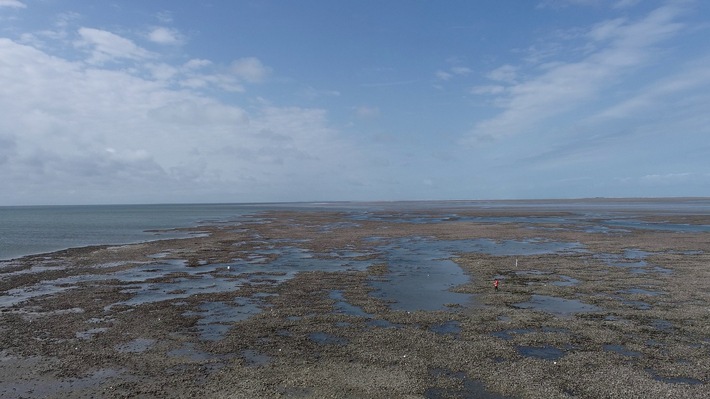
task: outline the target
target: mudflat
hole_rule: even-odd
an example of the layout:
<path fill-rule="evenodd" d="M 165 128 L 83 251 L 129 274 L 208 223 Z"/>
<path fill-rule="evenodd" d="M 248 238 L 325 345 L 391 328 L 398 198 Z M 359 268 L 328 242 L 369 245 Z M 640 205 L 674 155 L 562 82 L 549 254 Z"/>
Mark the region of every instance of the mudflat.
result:
<path fill-rule="evenodd" d="M 79 248 L 0 262 L 0 396 L 21 398 L 156 397 L 267 398 L 710 398 L 710 214 L 634 212 L 633 217 L 622 212 L 603 215 L 544 207 L 458 208 L 455 203 L 366 212 L 311 210 L 265 212 L 248 219 L 192 229 L 190 237 L 127 245 Z"/>

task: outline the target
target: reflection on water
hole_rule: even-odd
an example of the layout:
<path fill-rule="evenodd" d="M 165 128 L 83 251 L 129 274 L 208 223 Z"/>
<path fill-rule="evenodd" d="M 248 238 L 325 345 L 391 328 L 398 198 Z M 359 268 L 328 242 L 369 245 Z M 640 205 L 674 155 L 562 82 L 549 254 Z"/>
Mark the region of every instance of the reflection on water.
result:
<path fill-rule="evenodd" d="M 603 222 L 606 224 L 614 228 L 652 230 L 693 233 L 710 232 L 710 225 L 681 224 L 660 222 L 649 222 L 631 219 L 620 219 L 618 220 L 610 220 Z"/>
<path fill-rule="evenodd" d="M 449 289 L 468 282 L 468 277 L 456 263 L 446 258 L 452 255 L 435 248 L 418 248 L 416 244 L 403 247 L 389 247 L 386 253 L 388 268 L 388 274 L 371 280 L 370 284 L 376 290 L 373 296 L 390 302 L 393 309 L 411 311 L 420 310 L 439 310 L 447 304 L 466 304 L 470 299 L 470 295 L 451 292 Z"/>
<path fill-rule="evenodd" d="M 654 253 L 635 249 L 627 249 L 621 254 L 617 254 L 601 253 L 592 255 L 594 258 L 602 261 L 610 266 L 617 267 L 627 268 L 631 273 L 638 274 L 656 273 L 661 274 L 669 274 L 673 272 L 673 270 L 656 265 L 649 264 L 645 259 Z"/>
<path fill-rule="evenodd" d="M 201 265 L 191 268 L 185 260 L 164 259 L 161 254 L 154 256 L 155 262 L 129 265 L 123 264 L 124 270 L 100 274 L 84 274 L 43 281 L 33 285 L 7 291 L 0 299 L 0 307 L 10 307 L 36 297 L 54 295 L 93 282 L 112 283 L 130 298 L 107 306 L 106 311 L 117 305 L 135 306 L 162 301 L 174 301 L 202 294 L 216 294 L 236 291 L 242 286 L 271 286 L 282 283 L 305 271 L 363 271 L 377 262 L 386 262 L 388 273 L 370 280 L 371 286 L 375 289 L 374 296 L 390 303 L 394 310 L 437 310 L 454 305 L 464 305 L 471 302 L 471 295 L 449 291 L 455 287 L 468 282 L 469 278 L 451 258 L 460 253 L 478 252 L 496 255 L 526 255 L 583 250 L 579 244 L 531 240 L 520 241 L 510 240 L 498 242 L 486 239 L 460 240 L 437 240 L 429 238 L 410 237 L 382 243 L 371 252 L 361 252 L 350 250 L 331 250 L 324 254 L 317 254 L 284 241 L 285 246 L 277 247 L 272 244 L 249 253 L 245 258 L 226 264 Z M 259 299 L 251 298 L 245 303 L 230 304 L 219 302 L 202 305 L 199 311 L 185 314 L 199 317 L 198 329 L 203 339 L 218 340 L 226 334 L 230 324 L 260 312 Z M 329 294 L 335 301 L 335 311 L 355 316 L 373 318 L 370 314 L 344 300 L 342 292 L 334 291 Z M 385 321 L 372 320 L 373 326 L 389 323 Z M 90 339 L 91 331 L 85 336 Z"/>
<path fill-rule="evenodd" d="M 654 380 L 672 384 L 676 384 L 699 385 L 704 383 L 702 381 L 694 378 L 682 377 L 666 377 L 662 376 L 652 369 L 648 368 L 646 370 L 651 376 Z"/>
<path fill-rule="evenodd" d="M 615 345 L 607 344 L 609 345 L 604 345 L 603 349 L 606 351 L 613 352 L 624 356 L 631 357 L 641 357 L 641 353 L 636 351 L 633 351 L 628 349 L 623 345 Z"/>
<path fill-rule="evenodd" d="M 353 305 L 347 302 L 344 298 L 342 291 L 338 290 L 332 290 L 329 295 L 330 298 L 336 300 L 336 302 L 334 306 L 336 313 L 340 313 L 352 316 L 371 318 L 374 316 L 366 312 L 362 308 Z"/>
<path fill-rule="evenodd" d="M 599 307 L 581 302 L 577 300 L 567 299 L 543 295 L 533 295 L 529 301 L 515 304 L 512 306 L 522 309 L 529 309 L 543 311 L 558 316 L 570 316 L 577 313 L 601 311 Z"/>
<path fill-rule="evenodd" d="M 481 253 L 500 256 L 547 254 L 551 253 L 583 251 L 583 247 L 578 243 L 572 243 L 530 240 L 519 241 L 515 240 L 496 241 L 488 239 L 454 240 L 441 240 L 419 237 L 412 237 L 395 240 L 390 244 L 377 247 L 380 257 L 387 262 L 388 273 L 384 276 L 372 277 L 370 283 L 375 290 L 374 296 L 390 302 L 393 309 L 410 311 L 419 310 L 439 310 L 446 306 L 467 304 L 471 302 L 471 295 L 451 292 L 450 289 L 468 282 L 469 278 L 457 264 L 450 259 L 461 253 Z"/>
<path fill-rule="evenodd" d="M 104 327 L 98 327 L 100 328 L 95 328 L 84 331 L 77 332 L 75 335 L 77 338 L 82 339 L 88 340 L 92 338 L 93 338 L 93 336 L 97 334 L 102 333 L 108 330 L 108 328 Z"/>
<path fill-rule="evenodd" d="M 480 381 L 469 378 L 467 374 L 462 372 L 454 372 L 447 369 L 436 368 L 428 370 L 431 381 L 444 380 L 448 380 L 447 387 L 436 387 L 428 388 L 424 393 L 424 397 L 428 399 L 461 398 L 492 399 L 507 399 L 508 397 L 488 391 L 484 383 Z"/>
<path fill-rule="evenodd" d="M 550 346 L 535 347 L 531 346 L 517 346 L 516 349 L 522 356 L 546 360 L 557 360 L 564 356 L 565 352 L 557 348 Z"/>
<path fill-rule="evenodd" d="M 661 331 L 666 332 L 671 332 L 674 328 L 673 324 L 669 321 L 661 319 L 656 319 L 651 322 L 651 326 Z"/>
<path fill-rule="evenodd" d="M 121 344 L 116 345 L 115 348 L 117 351 L 127 353 L 139 353 L 144 352 L 152 347 L 156 342 L 154 339 L 138 338 L 131 341 Z"/>
<path fill-rule="evenodd" d="M 459 321 L 451 320 L 453 321 L 448 321 L 441 324 L 434 325 L 430 327 L 430 330 L 438 334 L 443 335 L 451 335 L 458 336 L 461 331 L 461 325 Z"/>
<path fill-rule="evenodd" d="M 333 345 L 342 346 L 348 343 L 347 339 L 323 332 L 316 332 L 309 334 L 309 339 L 321 345 Z"/>
<path fill-rule="evenodd" d="M 562 280 L 560 281 L 556 281 L 551 283 L 552 285 L 566 287 L 578 285 L 580 281 L 577 279 L 564 275 L 559 275 L 558 277 Z"/>
<path fill-rule="evenodd" d="M 695 233 L 710 232 L 710 225 L 662 222 L 650 222 L 641 220 L 640 213 L 651 212 L 656 215 L 706 215 L 710 210 L 710 205 L 707 199 L 673 200 L 658 201 L 650 200 L 618 201 L 606 199 L 597 201 L 576 200 L 572 201 L 477 201 L 402 203 L 383 204 L 380 209 L 359 209 L 350 213 L 350 219 L 357 221 L 373 221 L 420 224 L 431 223 L 442 223 L 451 221 L 498 224 L 517 224 L 542 229 L 565 229 L 599 234 L 622 233 L 637 229 Z M 473 210 L 493 210 L 496 209 L 505 210 L 516 209 L 521 212 L 527 211 L 532 214 L 546 211 L 567 213 L 560 216 L 469 216 L 464 213 Z M 444 214 L 439 212 L 446 210 Z"/>
<path fill-rule="evenodd" d="M 264 273 L 273 277 L 280 282 L 293 278 L 297 273 L 308 271 L 325 271 L 329 272 L 348 271 L 364 271 L 374 263 L 372 260 L 362 260 L 358 258 L 367 254 L 351 251 L 340 252 L 332 251 L 327 253 L 325 257 L 317 257 L 309 250 L 293 246 L 283 246 L 253 251 L 251 260 L 236 260 L 230 264 L 230 270 L 236 273 Z"/>
<path fill-rule="evenodd" d="M 255 367 L 262 366 L 266 365 L 271 362 L 271 357 L 255 350 L 247 349 L 240 352 L 246 361 L 249 367 Z"/>
<path fill-rule="evenodd" d="M 19 378 L 13 378 L 5 380 L 0 380 L 0 398 L 65 398 L 77 397 L 77 392 L 97 388 L 114 380 L 118 382 L 128 379 L 120 371 L 112 369 L 102 368 L 92 372 L 82 377 L 66 378 L 56 377 L 37 359 L 32 357 L 23 359 L 13 359 L 13 363 L 18 364 L 18 368 L 25 370 L 33 370 Z M 41 373 L 41 377 L 36 379 L 37 373 Z M 1 356 L 0 360 L 4 360 Z M 35 370 L 43 370 L 43 372 Z"/>
<path fill-rule="evenodd" d="M 196 312 L 187 312 L 183 314 L 186 316 L 198 316 L 197 329 L 200 334 L 200 338 L 204 340 L 213 341 L 219 340 L 223 338 L 235 322 L 241 321 L 261 312 L 261 309 L 256 301 L 256 298 L 236 298 L 233 303 L 217 302 L 205 302 L 199 305 L 200 311 Z"/>
<path fill-rule="evenodd" d="M 632 288 L 620 291 L 620 293 L 627 294 L 643 295 L 652 296 L 657 296 L 663 294 L 662 292 L 658 291 L 649 290 L 638 288 Z"/>
<path fill-rule="evenodd" d="M 196 348 L 194 343 L 190 342 L 186 342 L 180 348 L 169 351 L 167 354 L 172 357 L 182 357 L 188 359 L 192 361 L 200 361 L 209 360 L 217 356 L 216 355 L 201 350 Z"/>

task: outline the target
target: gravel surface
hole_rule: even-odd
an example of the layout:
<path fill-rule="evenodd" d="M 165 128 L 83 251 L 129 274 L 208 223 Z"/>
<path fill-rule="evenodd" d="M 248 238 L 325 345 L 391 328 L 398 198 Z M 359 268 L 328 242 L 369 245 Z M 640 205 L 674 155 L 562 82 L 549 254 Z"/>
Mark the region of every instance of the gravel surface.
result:
<path fill-rule="evenodd" d="M 130 245 L 80 248 L 0 262 L 0 397 L 39 398 L 143 397 L 294 398 L 710 398 L 710 232 L 598 227 L 599 221 L 591 218 L 569 223 L 562 212 L 509 209 L 496 211 L 439 208 L 355 219 L 349 213 L 310 211 L 266 213 L 249 223 L 202 226 L 194 237 Z M 645 215 L 636 218 L 650 222 L 710 225 L 710 215 Z M 494 292 L 492 280 L 500 279 L 500 289 Z M 493 221 L 505 216 L 505 224 Z"/>

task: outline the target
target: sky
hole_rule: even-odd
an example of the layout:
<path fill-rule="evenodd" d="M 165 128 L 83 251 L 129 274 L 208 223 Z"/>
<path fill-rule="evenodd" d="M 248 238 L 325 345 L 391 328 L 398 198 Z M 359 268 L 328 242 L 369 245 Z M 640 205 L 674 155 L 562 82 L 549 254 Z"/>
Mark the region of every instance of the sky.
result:
<path fill-rule="evenodd" d="M 221 0 L 189 1 L 159 0 L 0 0 L 0 205 L 429 200 L 710 196 L 710 2 L 699 0 L 341 0 Z"/>

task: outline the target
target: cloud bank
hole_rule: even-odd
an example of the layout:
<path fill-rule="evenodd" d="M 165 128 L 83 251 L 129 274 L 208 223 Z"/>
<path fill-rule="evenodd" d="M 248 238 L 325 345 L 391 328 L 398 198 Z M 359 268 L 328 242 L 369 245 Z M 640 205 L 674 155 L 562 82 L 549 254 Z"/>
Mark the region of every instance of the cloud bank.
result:
<path fill-rule="evenodd" d="M 23 192 L 5 193 L 6 197 L 29 197 L 43 204 L 42 194 L 52 192 L 58 202 L 81 203 L 140 201 L 134 194 L 142 192 L 145 201 L 208 200 L 217 194 L 222 200 L 251 201 L 280 197 L 287 185 L 289 197 L 307 197 L 314 192 L 312 181 L 336 179 L 328 170 L 336 170 L 350 163 L 347 155 L 356 153 L 330 126 L 324 109 L 262 105 L 248 110 L 219 100 L 202 92 L 209 87 L 243 92 L 245 84 L 256 84 L 268 78 L 270 69 L 254 56 L 237 59 L 226 69 L 210 71 L 213 62 L 193 58 L 178 68 L 160 63 L 160 55 L 146 50 L 132 41 L 105 30 L 83 27 L 77 30 L 73 44 L 85 54 L 84 60 L 67 60 L 31 46 L 0 37 L 0 86 L 4 87 L 0 101 L 0 164 L 3 168 L 0 184 L 6 187 L 22 187 Z M 163 44 L 176 44 L 162 32 L 148 38 Z M 108 68 L 119 63 L 122 68 Z"/>

